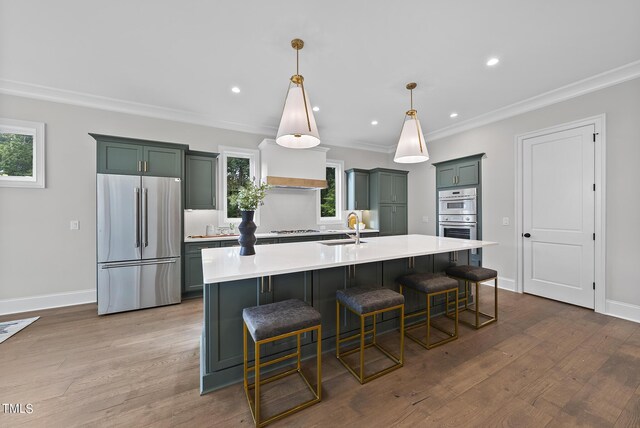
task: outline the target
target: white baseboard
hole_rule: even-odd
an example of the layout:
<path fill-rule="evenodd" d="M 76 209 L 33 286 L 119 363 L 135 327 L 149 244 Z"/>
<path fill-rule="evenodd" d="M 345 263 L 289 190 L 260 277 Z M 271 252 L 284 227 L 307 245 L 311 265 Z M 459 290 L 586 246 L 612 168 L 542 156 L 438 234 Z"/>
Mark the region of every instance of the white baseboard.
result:
<path fill-rule="evenodd" d="M 608 315 L 640 323 L 640 306 L 622 302 L 613 300 L 607 299 L 605 305 L 605 314 Z"/>
<path fill-rule="evenodd" d="M 87 289 L 78 291 L 52 294 L 21 298 L 8 299 L 0 300 L 0 315 L 12 314 L 17 313 L 67 306 L 96 302 L 96 289 Z"/>
<path fill-rule="evenodd" d="M 501 277 L 498 277 L 498 288 L 513 292 L 516 292 L 515 283 L 513 279 Z M 493 287 L 494 285 L 494 281 L 485 281 L 487 282 L 482 282 L 483 285 L 487 285 Z"/>

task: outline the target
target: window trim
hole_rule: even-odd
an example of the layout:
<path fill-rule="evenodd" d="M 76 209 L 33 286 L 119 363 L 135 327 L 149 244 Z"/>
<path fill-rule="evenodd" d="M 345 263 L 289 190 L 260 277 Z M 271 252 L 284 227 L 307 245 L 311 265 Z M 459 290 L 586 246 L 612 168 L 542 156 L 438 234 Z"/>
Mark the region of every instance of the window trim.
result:
<path fill-rule="evenodd" d="M 255 177 L 257 181 L 261 179 L 259 165 L 259 151 L 257 150 L 233 147 L 219 146 L 220 156 L 221 160 L 220 177 L 221 212 L 217 219 L 220 227 L 228 226 L 230 223 L 237 224 L 241 223 L 241 218 L 227 218 L 227 157 L 246 158 L 250 160 L 250 176 Z M 260 213 L 259 206 L 254 217 L 254 222 L 259 226 Z"/>
<path fill-rule="evenodd" d="M 33 176 L 29 177 L 5 176 L 0 176 L 0 187 L 35 188 L 45 188 L 45 154 L 44 150 L 45 130 L 45 123 L 17 120 L 5 118 L 0 118 L 0 132 L 23 134 L 33 136 Z"/>
<path fill-rule="evenodd" d="M 334 167 L 336 170 L 336 176 L 335 180 L 336 184 L 336 216 L 332 217 L 321 217 L 321 190 L 317 190 L 317 195 L 316 199 L 317 203 L 316 211 L 317 221 L 318 224 L 331 224 L 342 223 L 344 218 L 344 199 L 345 191 L 344 187 L 345 183 L 344 176 L 344 161 L 340 160 L 327 159 L 324 167 Z"/>

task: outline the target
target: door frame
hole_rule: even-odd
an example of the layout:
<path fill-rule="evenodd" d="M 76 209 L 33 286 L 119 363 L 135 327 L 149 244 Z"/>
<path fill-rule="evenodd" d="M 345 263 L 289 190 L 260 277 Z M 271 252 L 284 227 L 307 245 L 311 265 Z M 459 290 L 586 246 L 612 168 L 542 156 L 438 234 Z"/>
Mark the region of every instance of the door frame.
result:
<path fill-rule="evenodd" d="M 599 313 L 605 313 L 606 291 L 606 201 L 606 136 L 605 132 L 606 114 L 602 114 L 518 135 L 515 138 L 516 147 L 515 190 L 515 220 L 516 224 L 515 245 L 517 252 L 517 269 L 515 292 L 523 293 L 524 272 L 523 219 L 523 144 L 525 139 L 532 138 L 589 125 L 593 125 L 596 133 L 594 159 L 595 202 L 594 225 L 596 236 L 594 258 L 594 278 L 596 285 L 595 289 L 594 310 Z"/>

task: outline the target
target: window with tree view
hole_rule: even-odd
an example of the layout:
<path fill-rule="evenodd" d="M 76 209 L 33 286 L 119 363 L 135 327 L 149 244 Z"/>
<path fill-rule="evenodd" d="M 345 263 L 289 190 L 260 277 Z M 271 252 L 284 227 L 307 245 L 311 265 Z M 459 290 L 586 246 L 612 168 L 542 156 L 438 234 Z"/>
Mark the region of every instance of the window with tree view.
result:
<path fill-rule="evenodd" d="M 15 133 L 8 133 L 2 132 L 0 135 L 0 176 L 9 177 L 32 177 L 34 167 L 33 163 L 34 159 L 34 136 Z"/>
<path fill-rule="evenodd" d="M 233 157 L 229 156 L 226 161 L 227 165 L 226 175 L 227 187 L 227 192 L 226 196 L 227 200 L 227 212 L 226 217 L 230 219 L 233 218 L 241 218 L 240 211 L 237 206 L 232 203 L 232 196 L 236 194 L 241 187 L 252 180 L 251 173 L 251 166 L 249 158 Z"/>
<path fill-rule="evenodd" d="M 326 217 L 335 218 L 336 216 L 336 176 L 337 168 L 329 165 L 326 169 L 326 174 L 327 188 L 320 190 L 320 204 L 321 218 L 328 218 Z"/>

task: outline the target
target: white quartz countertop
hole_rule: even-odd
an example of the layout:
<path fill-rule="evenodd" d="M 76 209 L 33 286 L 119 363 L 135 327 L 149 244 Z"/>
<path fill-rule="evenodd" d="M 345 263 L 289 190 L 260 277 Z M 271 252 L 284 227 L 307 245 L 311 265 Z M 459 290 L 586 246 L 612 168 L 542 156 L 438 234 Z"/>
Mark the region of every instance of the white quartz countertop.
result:
<path fill-rule="evenodd" d="M 426 235 L 399 235 L 401 236 L 369 237 L 363 239 L 364 243 L 329 246 L 321 244 L 333 241 L 287 243 L 272 245 L 256 246 L 256 254 L 252 256 L 239 256 L 240 247 L 215 248 L 202 250 L 203 276 L 205 284 L 305 271 L 418 256 L 467 250 L 495 245 L 498 243 L 487 241 L 467 240 Z"/>
<path fill-rule="evenodd" d="M 351 229 L 344 229 L 342 230 L 323 230 L 316 232 L 294 233 L 283 234 L 273 233 L 257 233 L 255 234 L 258 239 L 263 238 L 274 238 L 297 237 L 313 236 L 334 235 L 355 234 L 355 230 Z M 211 237 L 198 238 L 184 237 L 184 243 L 217 241 L 232 240 L 237 240 L 239 235 L 226 235 Z M 376 229 L 362 229 L 360 233 L 375 233 L 380 232 Z"/>

